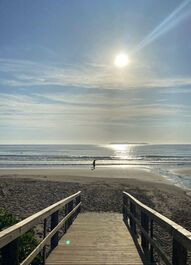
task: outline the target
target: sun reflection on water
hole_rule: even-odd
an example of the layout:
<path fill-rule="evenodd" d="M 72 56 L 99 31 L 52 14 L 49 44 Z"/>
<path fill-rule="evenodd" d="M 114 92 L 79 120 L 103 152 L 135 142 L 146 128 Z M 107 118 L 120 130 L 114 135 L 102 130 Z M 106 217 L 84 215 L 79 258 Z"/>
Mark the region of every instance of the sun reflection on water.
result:
<path fill-rule="evenodd" d="M 112 144 L 109 146 L 114 152 L 114 154 L 116 158 L 122 160 L 126 159 L 130 159 L 132 158 L 131 153 L 132 149 L 132 145 L 126 144 Z"/>

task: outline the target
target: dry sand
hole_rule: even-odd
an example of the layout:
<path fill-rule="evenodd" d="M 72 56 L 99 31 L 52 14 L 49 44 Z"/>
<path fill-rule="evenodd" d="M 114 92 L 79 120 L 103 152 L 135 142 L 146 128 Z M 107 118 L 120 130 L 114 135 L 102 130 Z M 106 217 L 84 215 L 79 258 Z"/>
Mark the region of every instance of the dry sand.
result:
<path fill-rule="evenodd" d="M 122 206 L 122 191 L 127 191 L 147 205 L 153 208 L 191 231 L 191 213 L 190 209 L 191 203 L 191 198 L 187 190 L 181 189 L 170 184 L 167 179 L 148 171 L 148 169 L 141 169 L 129 167 L 100 168 L 95 170 L 85 169 L 33 170 L 9 170 L 0 170 L 0 205 L 21 218 L 28 216 L 59 200 L 64 198 L 80 190 L 82 191 L 82 199 L 83 211 L 106 211 L 121 212 Z"/>

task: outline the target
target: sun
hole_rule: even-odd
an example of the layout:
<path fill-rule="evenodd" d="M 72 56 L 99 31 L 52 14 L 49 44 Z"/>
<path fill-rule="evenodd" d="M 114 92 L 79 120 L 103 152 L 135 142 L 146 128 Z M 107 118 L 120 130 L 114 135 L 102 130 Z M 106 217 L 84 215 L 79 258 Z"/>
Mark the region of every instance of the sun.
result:
<path fill-rule="evenodd" d="M 118 54 L 115 58 L 114 63 L 116 67 L 122 68 L 128 65 L 129 64 L 129 60 L 128 55 L 124 53 L 122 53 Z"/>

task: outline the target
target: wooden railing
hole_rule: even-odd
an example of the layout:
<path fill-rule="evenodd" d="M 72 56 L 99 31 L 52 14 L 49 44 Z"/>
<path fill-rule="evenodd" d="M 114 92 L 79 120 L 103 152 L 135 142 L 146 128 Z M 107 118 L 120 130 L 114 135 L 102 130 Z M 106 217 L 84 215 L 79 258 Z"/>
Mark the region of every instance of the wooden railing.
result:
<path fill-rule="evenodd" d="M 18 241 L 19 237 L 31 229 L 36 225 L 43 222 L 43 240 L 39 244 L 30 254 L 25 260 L 20 263 L 20 265 L 26 265 L 30 264 L 39 253 L 42 253 L 43 261 L 44 265 L 47 255 L 46 247 L 50 241 L 50 247 L 49 254 L 58 244 L 59 238 L 58 233 L 60 229 L 64 227 L 65 233 L 69 227 L 77 216 L 80 211 L 81 205 L 81 191 L 80 191 L 56 203 L 27 218 L 20 222 L 0 232 L 0 248 L 2 248 L 2 265 L 19 265 Z M 64 211 L 64 217 L 59 223 L 59 212 L 62 208 Z M 50 229 L 51 231 L 47 234 L 48 217 L 50 217 Z"/>
<path fill-rule="evenodd" d="M 134 240 L 141 251 L 142 257 L 146 264 L 153 264 L 182 265 L 191 264 L 188 260 L 188 253 L 191 249 L 191 233 L 179 225 L 162 215 L 156 211 L 148 207 L 139 201 L 129 194 L 123 191 L 123 219 L 125 223 L 129 228 Z M 168 233 L 170 240 L 167 244 L 170 242 L 171 253 L 165 253 L 164 247 L 163 249 L 160 244 L 160 240 L 157 240 L 157 234 L 163 237 L 163 229 Z"/>

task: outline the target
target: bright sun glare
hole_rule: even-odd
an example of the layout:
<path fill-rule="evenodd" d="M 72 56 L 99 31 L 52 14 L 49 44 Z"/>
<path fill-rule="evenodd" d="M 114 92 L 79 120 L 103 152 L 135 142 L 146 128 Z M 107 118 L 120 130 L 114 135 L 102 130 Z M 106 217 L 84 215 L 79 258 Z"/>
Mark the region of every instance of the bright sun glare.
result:
<path fill-rule="evenodd" d="M 127 66 L 129 64 L 129 60 L 128 55 L 124 54 L 125 53 L 121 53 L 119 54 L 115 57 L 115 61 L 114 62 L 115 66 L 119 67 L 120 68 Z"/>

